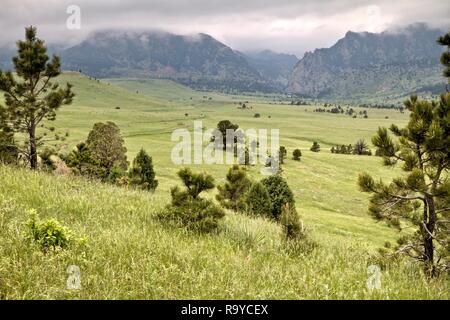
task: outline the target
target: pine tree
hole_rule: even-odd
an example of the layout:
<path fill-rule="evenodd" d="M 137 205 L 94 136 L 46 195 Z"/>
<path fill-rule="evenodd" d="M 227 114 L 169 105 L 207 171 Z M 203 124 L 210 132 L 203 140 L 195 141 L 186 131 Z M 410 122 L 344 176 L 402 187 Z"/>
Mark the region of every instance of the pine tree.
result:
<path fill-rule="evenodd" d="M 417 229 L 416 234 L 399 242 L 398 252 L 403 252 L 414 258 L 424 262 L 426 272 L 433 276 L 439 268 L 450 269 L 449 243 L 450 224 L 450 182 L 447 177 L 450 164 L 450 93 L 442 94 L 440 102 L 431 102 L 420 100 L 414 96 L 405 102 L 405 107 L 411 112 L 408 124 L 402 129 L 393 124 L 390 129 L 393 135 L 397 137 L 397 142 L 392 139 L 386 128 L 379 128 L 377 135 L 372 140 L 373 144 L 379 149 L 385 164 L 392 166 L 398 163 L 402 163 L 407 176 L 395 179 L 389 184 L 375 182 L 373 178 L 367 174 L 361 174 L 359 178 L 359 184 L 362 191 L 372 193 L 369 211 L 377 220 L 387 220 L 393 225 L 400 228 L 400 220 L 409 220 Z"/>
<path fill-rule="evenodd" d="M 266 188 L 269 194 L 271 201 L 271 217 L 276 220 L 279 220 L 282 210 L 282 206 L 286 204 L 286 203 L 290 205 L 291 209 L 295 209 L 295 203 L 294 196 L 289 186 L 285 180 L 279 175 L 273 175 L 266 178 L 261 181 L 261 182 Z"/>
<path fill-rule="evenodd" d="M 295 240 L 299 240 L 303 235 L 304 237 L 303 231 L 303 227 L 299 217 L 297 211 L 288 204 L 290 203 L 286 203 L 286 204 L 282 206 L 282 212 L 280 218 L 280 222 L 283 228 L 284 237 L 286 241 Z"/>
<path fill-rule="evenodd" d="M 251 184 L 250 180 L 247 176 L 247 171 L 243 168 L 237 165 L 233 165 L 229 170 L 226 176 L 226 180 L 225 184 L 218 186 L 219 193 L 217 194 L 216 198 L 223 207 L 237 211 L 241 211 L 245 209 L 245 195 L 249 188 Z"/>
<path fill-rule="evenodd" d="M 295 149 L 293 152 L 293 160 L 300 161 L 302 154 L 301 150 L 299 149 Z"/>
<path fill-rule="evenodd" d="M 317 142 L 313 142 L 313 144 L 311 148 L 309 149 L 313 152 L 320 152 L 320 144 Z"/>
<path fill-rule="evenodd" d="M 287 155 L 287 151 L 285 147 L 284 146 L 280 146 L 278 156 L 279 154 L 279 160 L 280 164 L 284 164 L 284 159 L 285 159 Z"/>
<path fill-rule="evenodd" d="M 0 69 L 0 90 L 4 92 L 5 106 L 0 106 L 2 121 L 8 123 L 9 127 L 16 132 L 26 133 L 27 137 L 25 149 L 21 151 L 29 163 L 31 169 L 37 169 L 38 165 L 37 158 L 38 154 L 37 150 L 42 138 L 37 136 L 36 130 L 39 124 L 45 120 L 53 121 L 56 117 L 56 112 L 60 107 L 71 103 L 74 96 L 69 83 L 64 89 L 57 84 L 52 84 L 51 80 L 61 74 L 59 57 L 53 56 L 50 62 L 44 42 L 36 37 L 36 28 L 31 26 L 25 29 L 25 41 L 17 41 L 18 53 L 13 59 L 16 75 L 9 71 L 5 73 Z"/>
<path fill-rule="evenodd" d="M 130 169 L 129 175 L 131 180 L 131 184 L 136 185 L 143 189 L 153 191 L 157 188 L 158 182 L 155 178 L 155 174 L 152 161 L 152 157 L 148 155 L 144 149 L 141 149 L 133 161 L 131 171 Z"/>
<path fill-rule="evenodd" d="M 443 73 L 444 77 L 448 78 L 449 84 L 450 82 L 450 33 L 448 33 L 438 39 L 438 43 L 443 46 L 447 46 L 447 51 L 442 54 L 440 60 L 443 66 L 444 66 L 444 70 Z"/>
<path fill-rule="evenodd" d="M 252 215 L 259 216 L 271 217 L 271 203 L 270 196 L 266 188 L 262 183 L 258 182 L 254 182 L 251 186 L 246 196 L 246 200 L 247 208 L 248 213 Z"/>

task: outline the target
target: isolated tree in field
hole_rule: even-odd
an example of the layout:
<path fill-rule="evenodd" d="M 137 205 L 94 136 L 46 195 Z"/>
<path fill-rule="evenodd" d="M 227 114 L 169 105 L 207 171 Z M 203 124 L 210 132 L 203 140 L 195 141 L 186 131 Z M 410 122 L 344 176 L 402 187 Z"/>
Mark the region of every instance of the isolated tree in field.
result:
<path fill-rule="evenodd" d="M 317 142 L 313 142 L 313 144 L 311 148 L 309 149 L 313 152 L 320 152 L 320 144 Z"/>
<path fill-rule="evenodd" d="M 101 167 L 105 169 L 105 176 L 109 175 L 113 167 L 116 167 L 126 171 L 128 165 L 126 153 L 128 151 L 124 145 L 124 141 L 121 135 L 120 130 L 116 124 L 112 122 L 108 122 L 104 123 L 96 123 L 89 134 L 86 142 L 92 155 L 99 161 Z"/>
<path fill-rule="evenodd" d="M 250 180 L 247 176 L 247 171 L 243 168 L 237 165 L 233 165 L 229 170 L 226 176 L 226 182 L 222 185 L 218 186 L 219 193 L 217 194 L 216 198 L 223 207 L 237 211 L 241 211 L 245 209 L 245 195 L 249 188 L 251 184 Z"/>
<path fill-rule="evenodd" d="M 353 154 L 360 155 L 370 155 L 371 153 L 370 149 L 369 149 L 367 144 L 363 139 L 359 139 L 355 144 L 352 149 Z M 351 151 L 350 149 L 349 151 Z"/>
<path fill-rule="evenodd" d="M 439 268 L 450 270 L 449 250 L 450 246 L 450 182 L 448 178 L 448 171 L 450 167 L 450 93 L 442 95 L 440 102 L 431 102 L 420 100 L 414 96 L 404 103 L 406 107 L 411 113 L 408 124 L 403 128 L 392 125 L 390 130 L 397 140 L 392 139 L 386 128 L 379 128 L 377 135 L 372 140 L 373 144 L 379 149 L 386 165 L 394 165 L 399 162 L 403 164 L 402 168 L 408 174 L 404 177 L 394 179 L 390 184 L 386 184 L 381 181 L 377 182 L 367 174 L 361 174 L 359 178 L 359 184 L 362 191 L 372 193 L 369 211 L 377 220 L 386 220 L 400 228 L 400 220 L 408 220 L 417 227 L 417 232 L 413 236 L 403 238 L 399 243 L 398 252 L 403 252 L 414 258 L 424 262 L 426 271 L 429 275 L 434 275 Z"/>
<path fill-rule="evenodd" d="M 246 196 L 246 200 L 247 208 L 248 213 L 252 215 L 259 216 L 271 217 L 271 201 L 270 196 L 266 188 L 262 183 L 258 182 L 254 182 L 251 186 Z"/>
<path fill-rule="evenodd" d="M 284 164 L 284 159 L 285 159 L 287 155 L 287 151 L 285 147 L 284 146 L 280 146 L 278 156 L 279 154 L 279 160 L 280 164 Z"/>
<path fill-rule="evenodd" d="M 301 159 L 302 153 L 300 149 L 295 149 L 293 152 L 293 160 L 300 161 Z"/>
<path fill-rule="evenodd" d="M 0 71 L 0 90 L 4 92 L 5 106 L 0 106 L 0 115 L 13 131 L 27 134 L 25 149 L 21 151 L 32 169 L 37 169 L 38 165 L 37 161 L 38 157 L 37 149 L 41 142 L 42 137 L 38 137 L 36 130 L 41 122 L 45 120 L 53 121 L 56 117 L 56 112 L 61 105 L 71 104 L 74 95 L 69 84 L 64 88 L 60 88 L 58 84 L 53 84 L 50 80 L 60 75 L 60 60 L 57 56 L 53 56 L 50 62 L 44 42 L 36 37 L 36 28 L 31 26 L 25 29 L 25 41 L 17 41 L 18 51 L 17 56 L 13 57 L 13 62 L 16 74 Z"/>
<path fill-rule="evenodd" d="M 450 33 L 448 33 L 438 39 L 438 43 L 443 46 L 447 46 L 447 51 L 442 54 L 440 59 L 443 66 L 444 66 L 444 70 L 443 73 L 444 77 L 448 78 L 450 84 Z"/>
<path fill-rule="evenodd" d="M 155 178 L 155 174 L 152 161 L 152 157 L 148 155 L 144 149 L 141 149 L 133 161 L 129 174 L 131 180 L 131 184 L 138 186 L 143 189 L 153 191 L 157 188 L 158 182 Z"/>
<path fill-rule="evenodd" d="M 228 120 L 221 120 L 217 125 L 217 129 L 220 133 L 222 137 L 222 141 L 223 150 L 226 150 L 227 147 L 226 142 L 227 130 L 231 130 L 234 132 L 238 131 L 239 125 L 235 124 Z M 234 141 L 235 144 L 237 142 L 237 138 L 235 137 L 233 141 Z"/>

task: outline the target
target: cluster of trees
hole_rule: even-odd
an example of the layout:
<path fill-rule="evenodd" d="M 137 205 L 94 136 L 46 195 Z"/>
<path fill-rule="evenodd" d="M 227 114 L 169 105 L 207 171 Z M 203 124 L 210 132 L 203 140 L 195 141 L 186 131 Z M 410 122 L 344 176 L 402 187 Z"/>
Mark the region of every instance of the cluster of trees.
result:
<path fill-rule="evenodd" d="M 158 182 L 155 178 L 155 174 L 152 159 L 144 149 L 140 150 L 133 161 L 130 169 L 126 154 L 127 150 L 124 145 L 124 141 L 121 135 L 120 130 L 116 124 L 112 122 L 96 123 L 90 132 L 85 142 L 81 142 L 74 148 L 70 154 L 62 157 L 66 164 L 76 174 L 82 175 L 94 178 L 124 186 L 132 186 L 151 191 L 154 191 L 158 187 Z"/>
<path fill-rule="evenodd" d="M 222 185 L 218 186 L 218 193 L 216 198 L 223 207 L 234 211 L 247 214 L 253 216 L 259 216 L 269 218 L 282 224 L 284 229 L 286 238 L 290 240 L 298 240 L 305 237 L 305 231 L 295 208 L 295 202 L 293 193 L 286 181 L 280 174 L 272 175 L 259 181 L 253 181 L 248 177 L 246 169 L 237 165 L 233 165 L 229 170 L 226 176 L 226 182 Z"/>
<path fill-rule="evenodd" d="M 337 145 L 332 147 L 331 149 L 331 153 L 340 154 L 345 154 L 364 155 L 368 155 L 368 156 L 372 155 L 372 153 L 367 144 L 363 139 L 359 139 L 353 146 L 352 144 L 346 145 Z"/>
<path fill-rule="evenodd" d="M 129 171 L 124 142 L 119 129 L 113 122 L 101 123 L 96 123 L 88 136 L 87 140 L 77 145 L 71 153 L 66 155 L 57 155 L 56 151 L 48 147 L 43 147 L 48 133 L 37 135 L 37 129 L 47 129 L 55 134 L 55 140 L 61 140 L 66 138 L 59 136 L 54 127 L 45 128 L 44 122 L 56 120 L 56 111 L 63 105 L 70 104 L 75 96 L 69 83 L 63 88 L 57 83 L 51 81 L 61 74 L 61 65 L 59 57 L 54 56 L 50 59 L 47 54 L 47 49 L 42 40 L 36 37 L 36 28 L 32 27 L 25 28 L 25 41 L 18 41 L 18 53 L 13 59 L 16 74 L 0 71 L 0 90 L 4 92 L 5 105 L 0 106 L 0 162 L 14 164 L 25 162 L 32 169 L 56 170 L 62 167 L 71 168 L 74 173 L 96 178 L 106 181 L 118 182 L 122 184 L 138 186 L 153 191 L 157 186 L 151 157 L 143 150 L 138 153 Z M 23 145 L 18 145 L 14 138 L 15 134 L 24 134 L 26 138 Z"/>
<path fill-rule="evenodd" d="M 377 103 L 372 104 L 368 103 L 370 104 L 364 103 L 366 104 L 360 104 L 359 107 L 362 108 L 366 108 L 385 109 L 392 109 L 397 110 L 402 113 L 403 113 L 405 109 L 404 106 L 400 105 L 390 104 L 375 104 Z"/>

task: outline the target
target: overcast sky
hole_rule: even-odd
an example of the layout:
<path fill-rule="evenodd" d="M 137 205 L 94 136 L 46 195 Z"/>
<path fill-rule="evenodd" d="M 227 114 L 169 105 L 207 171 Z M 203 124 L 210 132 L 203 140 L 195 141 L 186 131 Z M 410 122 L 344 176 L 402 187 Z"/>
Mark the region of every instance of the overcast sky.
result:
<path fill-rule="evenodd" d="M 372 1 L 358 0 L 94 0 L 1 0 L 0 21 L 0 45 L 22 38 L 24 26 L 32 24 L 38 27 L 39 36 L 49 42 L 76 43 L 95 30 L 104 29 L 159 29 L 181 34 L 188 34 L 200 32 L 207 33 L 235 49 L 246 51 L 265 49 L 296 54 L 301 57 L 305 51 L 310 51 L 320 47 L 327 47 L 333 44 L 349 30 L 379 32 L 392 27 L 401 26 L 416 22 L 425 22 L 433 26 L 449 28 L 450 24 L 450 0 L 376 0 Z M 81 10 L 81 30 L 69 30 L 65 24 L 68 18 L 67 9 L 69 5 L 77 5 Z"/>

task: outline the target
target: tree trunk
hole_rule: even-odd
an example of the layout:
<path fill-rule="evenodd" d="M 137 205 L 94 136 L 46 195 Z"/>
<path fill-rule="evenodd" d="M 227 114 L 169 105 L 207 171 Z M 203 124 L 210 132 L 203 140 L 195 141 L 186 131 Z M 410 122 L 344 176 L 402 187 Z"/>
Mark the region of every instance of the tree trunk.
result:
<path fill-rule="evenodd" d="M 32 170 L 36 170 L 38 166 L 37 159 L 37 147 L 35 131 L 35 127 L 34 125 L 30 128 L 29 133 L 29 157 L 30 167 Z"/>
<path fill-rule="evenodd" d="M 428 275 L 433 276 L 435 272 L 434 259 L 434 253 L 433 234 L 435 227 L 436 220 L 435 205 L 434 200 L 432 196 L 427 195 L 425 199 L 426 199 L 426 205 L 424 209 L 424 216 L 423 225 L 421 229 L 422 233 L 424 249 L 425 271 Z"/>

